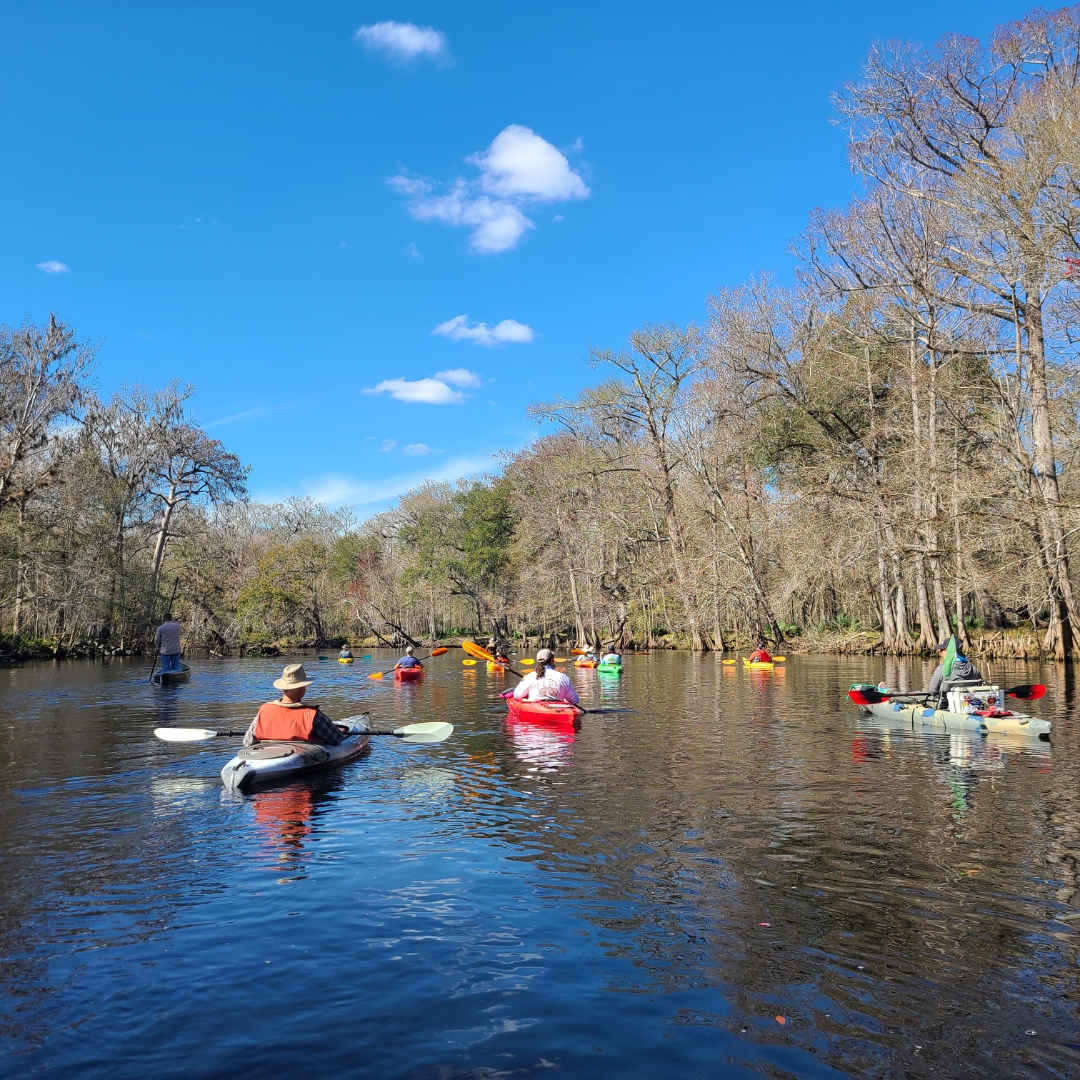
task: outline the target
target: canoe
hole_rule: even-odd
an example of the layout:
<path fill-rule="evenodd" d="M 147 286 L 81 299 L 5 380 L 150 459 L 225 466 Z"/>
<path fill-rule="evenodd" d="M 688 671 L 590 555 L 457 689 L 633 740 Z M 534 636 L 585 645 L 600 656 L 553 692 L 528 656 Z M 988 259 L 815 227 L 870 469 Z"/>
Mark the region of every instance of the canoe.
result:
<path fill-rule="evenodd" d="M 190 670 L 189 666 L 185 664 L 181 664 L 181 670 L 177 672 L 169 672 L 157 671 L 152 676 L 152 682 L 158 685 L 175 685 L 186 683 L 190 678 Z"/>
<path fill-rule="evenodd" d="M 425 675 L 425 668 L 417 666 L 412 668 L 395 669 L 394 673 L 395 681 L 400 682 L 417 682 L 422 680 Z"/>
<path fill-rule="evenodd" d="M 774 662 L 770 661 L 769 662 L 753 661 L 743 658 L 743 666 L 749 669 L 766 670 L 770 670 L 774 668 Z"/>
<path fill-rule="evenodd" d="M 344 664 L 350 664 L 354 662 L 354 658 L 345 658 L 339 657 L 337 662 Z"/>
<path fill-rule="evenodd" d="M 598 674 L 617 675 L 621 675 L 623 671 L 623 666 L 620 664 L 608 664 L 600 663 L 597 667 Z"/>
<path fill-rule="evenodd" d="M 365 750 L 371 737 L 368 731 L 363 717 L 351 717 L 339 723 L 351 732 L 338 747 L 299 741 L 261 741 L 250 747 L 243 748 L 221 770 L 222 783 L 230 790 L 248 790 L 256 786 L 278 781 L 289 780 L 306 773 L 343 765 L 359 757 Z"/>
<path fill-rule="evenodd" d="M 878 704 L 858 706 L 861 711 L 889 721 L 907 721 L 914 731 L 969 732 L 976 734 L 999 734 L 1048 739 L 1052 731 L 1052 722 L 1018 712 L 1006 717 L 987 717 L 927 707 L 920 703 L 891 701 Z"/>
<path fill-rule="evenodd" d="M 598 668 L 598 660 L 579 659 L 575 662 L 575 666 L 579 668 Z"/>
<path fill-rule="evenodd" d="M 509 714 L 512 718 L 522 718 L 534 720 L 563 722 L 576 719 L 579 714 L 579 709 L 568 702 L 540 701 L 539 702 L 523 701 L 511 697 L 507 699 Z"/>

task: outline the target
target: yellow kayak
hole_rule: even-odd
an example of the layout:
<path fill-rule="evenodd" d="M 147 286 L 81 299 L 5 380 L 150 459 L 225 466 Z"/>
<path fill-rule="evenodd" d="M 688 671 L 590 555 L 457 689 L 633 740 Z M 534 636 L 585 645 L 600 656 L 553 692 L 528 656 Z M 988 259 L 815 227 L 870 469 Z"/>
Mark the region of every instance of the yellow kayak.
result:
<path fill-rule="evenodd" d="M 745 667 L 749 669 L 770 670 L 774 668 L 774 662 L 770 661 L 769 662 L 753 661 L 753 662 L 743 657 L 743 663 Z"/>
<path fill-rule="evenodd" d="M 354 658 L 343 658 L 339 657 L 337 662 L 344 664 L 350 664 L 354 662 Z"/>

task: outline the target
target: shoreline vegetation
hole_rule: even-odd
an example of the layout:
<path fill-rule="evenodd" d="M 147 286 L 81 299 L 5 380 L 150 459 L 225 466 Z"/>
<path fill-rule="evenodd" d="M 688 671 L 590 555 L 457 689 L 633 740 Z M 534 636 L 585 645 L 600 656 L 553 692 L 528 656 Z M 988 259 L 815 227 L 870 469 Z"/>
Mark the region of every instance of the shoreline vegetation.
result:
<path fill-rule="evenodd" d="M 1034 13 L 997 29 L 988 44 L 950 35 L 933 48 L 875 45 L 861 75 L 834 98 L 862 189 L 845 209 L 816 210 L 794 244 L 791 285 L 761 277 L 709 297 L 704 325 L 649 324 L 632 334 L 625 350 L 593 349 L 587 359 L 597 378 L 574 398 L 535 404 L 538 438 L 479 478 L 423 485 L 368 521 L 303 498 L 268 506 L 247 499 L 247 467 L 203 430 L 188 410 L 192 387 L 124 387 L 106 402 L 91 389 L 96 350 L 57 319 L 0 330 L 0 661 L 28 656 L 146 654 L 153 627 L 169 605 L 183 622 L 187 646 L 217 655 L 259 655 L 350 640 L 371 647 L 493 633 L 513 643 L 746 652 L 760 634 L 778 651 L 923 654 L 951 632 L 976 656 L 1073 660 L 1080 650 L 1080 606 L 1073 588 L 1072 548 L 1080 522 L 1080 380 L 1080 7 Z"/>

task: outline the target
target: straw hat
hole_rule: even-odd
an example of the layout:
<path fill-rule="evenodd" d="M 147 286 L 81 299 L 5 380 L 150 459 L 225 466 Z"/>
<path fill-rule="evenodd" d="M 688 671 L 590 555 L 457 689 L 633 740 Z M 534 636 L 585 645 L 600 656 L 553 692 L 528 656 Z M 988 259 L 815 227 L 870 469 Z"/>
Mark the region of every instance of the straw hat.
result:
<path fill-rule="evenodd" d="M 303 664 L 288 664 L 283 670 L 282 677 L 273 682 L 273 687 L 280 690 L 290 690 L 310 686 L 314 680 L 307 677 Z"/>

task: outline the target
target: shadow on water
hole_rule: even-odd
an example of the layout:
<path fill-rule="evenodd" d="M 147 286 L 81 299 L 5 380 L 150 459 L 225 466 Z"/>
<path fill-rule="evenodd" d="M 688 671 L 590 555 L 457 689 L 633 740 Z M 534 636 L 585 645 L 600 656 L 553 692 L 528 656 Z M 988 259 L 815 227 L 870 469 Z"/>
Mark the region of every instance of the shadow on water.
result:
<path fill-rule="evenodd" d="M 442 658 L 419 687 L 365 678 L 395 658 L 377 653 L 353 665 L 317 664 L 316 699 L 335 717 L 368 710 L 377 721 L 452 720 L 457 730 L 447 743 L 421 748 L 382 738 L 363 762 L 243 797 L 224 792 L 217 775 L 236 741 L 170 746 L 152 739 L 152 728 L 251 717 L 282 662 L 226 661 L 201 664 L 187 685 L 151 689 L 130 665 L 32 665 L 0 673 L 8 709 L 0 723 L 0 1035 L 5 1076 L 200 1077 L 321 1071 L 394 1077 L 595 1076 L 1075 1076 L 1077 1072 L 1079 776 L 1075 678 L 1050 666 L 994 663 L 990 673 L 1005 684 L 1043 680 L 1051 690 L 1037 708 L 1056 724 L 1053 742 L 914 733 L 858 714 L 844 694 L 855 680 L 924 687 L 933 665 L 905 659 L 797 657 L 770 673 L 662 652 L 628 659 L 622 680 L 572 671 L 586 708 L 604 710 L 567 726 L 511 722 L 497 694 L 513 681 Z"/>

